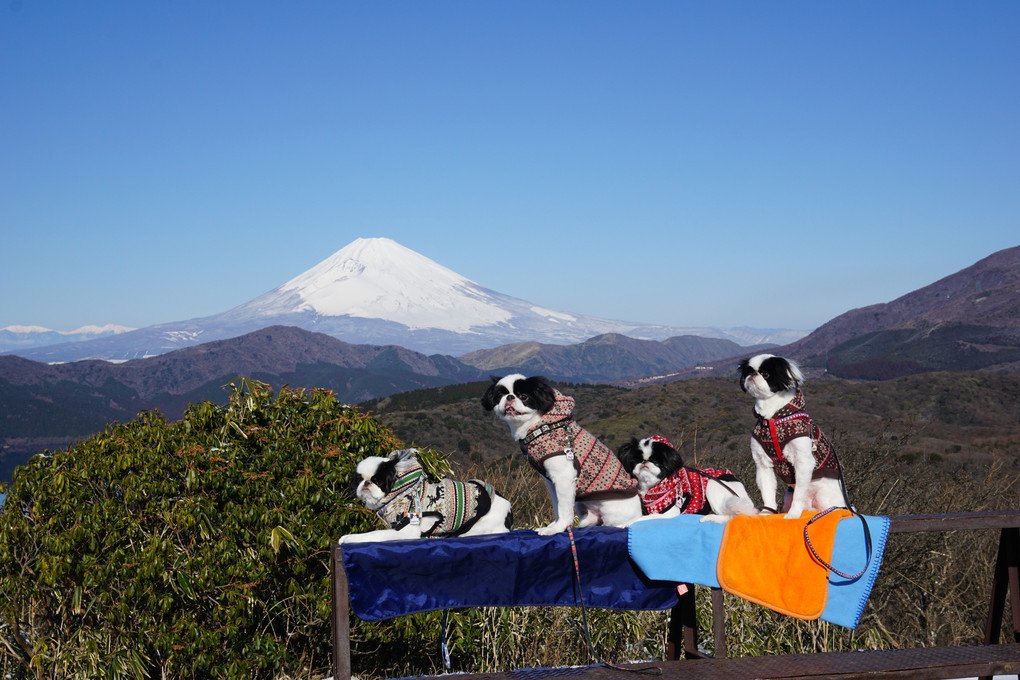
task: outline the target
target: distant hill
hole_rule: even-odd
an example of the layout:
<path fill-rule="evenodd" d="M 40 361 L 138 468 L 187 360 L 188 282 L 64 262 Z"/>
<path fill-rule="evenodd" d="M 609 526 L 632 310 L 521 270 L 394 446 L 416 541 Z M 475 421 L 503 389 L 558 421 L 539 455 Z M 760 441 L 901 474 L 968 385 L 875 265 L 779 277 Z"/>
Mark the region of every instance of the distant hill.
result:
<path fill-rule="evenodd" d="M 131 331 L 131 328 L 110 324 L 102 326 L 84 326 L 72 331 L 59 331 L 37 326 L 8 326 L 0 329 L 0 352 L 12 352 L 19 353 L 43 346 L 86 341 Z"/>
<path fill-rule="evenodd" d="M 672 373 L 682 368 L 696 366 L 703 362 L 732 356 L 742 351 L 761 350 L 775 345 L 761 345 L 754 348 L 745 348 L 729 340 L 688 335 L 669 338 L 662 341 L 640 340 L 618 334 L 604 334 L 574 345 L 553 345 L 534 342 L 516 343 L 492 349 L 473 352 L 459 357 L 462 362 L 496 375 L 518 372 L 528 375 L 544 375 L 550 379 L 574 382 L 604 382 L 633 377 Z"/>
<path fill-rule="evenodd" d="M 485 377 L 485 373 L 444 355 L 427 356 L 396 346 L 351 345 L 328 336 L 291 327 L 275 326 L 235 338 L 182 349 L 159 356 L 116 363 L 95 360 L 49 365 L 10 355 L 0 357 L 0 413 L 5 414 L 0 432 L 0 480 L 9 479 L 12 468 L 40 450 L 64 447 L 72 441 L 104 429 L 109 422 L 132 420 L 139 411 L 157 409 L 169 419 L 180 418 L 188 404 L 208 400 L 221 404 L 225 397 L 223 386 L 240 376 L 263 381 L 278 389 L 283 385 L 333 390 L 343 401 L 356 402 L 410 390 L 472 381 Z"/>
<path fill-rule="evenodd" d="M 1005 373 L 1020 373 L 1020 246 L 997 252 L 967 268 L 890 302 L 852 310 L 833 319 L 804 338 L 783 347 L 783 353 L 799 359 L 805 366 L 826 369 L 832 374 L 849 378 L 884 379 L 930 371 L 982 370 Z"/>
<path fill-rule="evenodd" d="M 169 419 L 180 418 L 188 404 L 206 400 L 221 404 L 225 396 L 224 385 L 241 376 L 266 382 L 277 389 L 281 386 L 330 389 L 345 401 L 358 402 L 424 388 L 464 383 L 486 378 L 493 372 L 521 371 L 573 382 L 605 381 L 655 371 L 668 371 L 736 351 L 741 346 L 727 340 L 687 336 L 658 341 L 637 340 L 612 333 L 569 347 L 527 343 L 470 355 L 470 361 L 442 355 L 427 356 L 398 346 L 352 345 L 326 335 L 286 326 L 275 326 L 232 339 L 215 341 L 152 357 L 117 363 L 95 360 L 49 365 L 14 356 L 0 356 L 0 408 L 6 417 L 0 437 L 0 479 L 8 478 L 13 467 L 42 449 L 61 448 L 75 440 L 104 429 L 110 422 L 131 420 L 142 410 L 158 410 Z"/>
<path fill-rule="evenodd" d="M 997 252 L 958 272 L 892 301 L 852 310 L 833 319 L 803 338 L 768 351 L 796 359 L 809 375 L 827 374 L 852 379 L 881 380 L 934 371 L 982 371 L 1007 374 L 1020 374 L 1020 246 Z M 755 348 L 742 348 L 740 352 L 723 359 L 705 362 L 697 368 L 686 368 L 670 375 L 614 381 L 620 386 L 629 387 L 711 376 L 728 377 L 733 375 L 739 360 L 756 353 Z"/>

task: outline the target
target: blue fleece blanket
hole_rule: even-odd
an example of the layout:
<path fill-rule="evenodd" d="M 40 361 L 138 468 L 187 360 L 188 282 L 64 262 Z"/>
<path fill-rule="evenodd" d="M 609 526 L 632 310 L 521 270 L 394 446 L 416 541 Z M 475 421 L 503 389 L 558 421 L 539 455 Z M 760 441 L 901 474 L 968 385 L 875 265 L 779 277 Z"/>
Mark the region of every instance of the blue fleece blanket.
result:
<path fill-rule="evenodd" d="M 647 520 L 633 524 L 628 531 L 630 556 L 648 578 L 655 580 L 692 583 L 719 588 L 716 570 L 725 525 L 699 521 L 698 515 L 683 515 L 672 519 Z M 866 572 L 856 579 L 846 579 L 830 572 L 826 606 L 820 618 L 848 628 L 856 628 L 879 571 L 888 533 L 889 521 L 887 517 L 865 516 L 870 535 L 870 551 L 860 516 L 841 520 L 836 530 L 832 566 L 843 573 L 855 574 L 867 566 Z"/>
<path fill-rule="evenodd" d="M 351 609 L 360 619 L 375 621 L 418 612 L 475 606 L 578 606 L 582 603 L 577 590 L 570 539 L 566 532 L 545 538 L 530 530 L 520 530 L 489 536 L 343 544 L 342 556 L 349 587 Z M 593 527 L 574 530 L 584 606 L 624 610 L 659 610 L 673 607 L 678 600 L 675 582 L 656 582 L 640 571 L 628 556 L 627 529 Z"/>

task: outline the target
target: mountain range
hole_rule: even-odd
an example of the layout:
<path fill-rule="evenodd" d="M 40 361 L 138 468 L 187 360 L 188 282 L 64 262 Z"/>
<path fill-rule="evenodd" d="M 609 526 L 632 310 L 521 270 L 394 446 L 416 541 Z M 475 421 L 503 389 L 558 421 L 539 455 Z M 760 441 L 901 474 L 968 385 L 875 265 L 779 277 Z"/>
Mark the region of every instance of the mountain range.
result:
<path fill-rule="evenodd" d="M 804 338 L 785 346 L 784 352 L 800 360 L 805 366 L 823 369 L 841 378 L 884 379 L 937 370 L 984 370 L 1002 373 L 1020 372 L 1020 246 L 999 251 L 958 272 L 892 301 L 852 310 L 829 321 Z"/>
<path fill-rule="evenodd" d="M 603 319 L 553 310 L 482 287 L 447 268 L 387 238 L 359 238 L 306 272 L 270 291 L 222 314 L 158 325 L 80 341 L 40 346 L 32 332 L 0 334 L 0 350 L 47 363 L 100 359 L 115 361 L 148 357 L 207 342 L 239 336 L 274 325 L 292 326 L 329 335 L 351 344 L 398 345 L 418 352 L 456 355 L 526 340 L 559 345 L 578 343 L 600 334 L 615 333 L 641 339 L 660 340 L 681 335 L 697 335 L 726 339 L 745 345 L 767 342 L 783 344 L 804 336 L 803 331 L 776 329 L 672 327 Z"/>
<path fill-rule="evenodd" d="M 834 318 L 803 338 L 782 346 L 775 351 L 798 361 L 809 376 L 823 374 L 850 379 L 881 380 L 934 371 L 981 371 L 1006 374 L 1020 373 L 1020 246 L 996 252 L 966 268 L 892 301 L 851 310 Z M 730 371 L 740 357 L 706 363 L 697 369 L 688 367 L 673 374 L 640 381 L 630 380 L 618 381 L 619 386 L 633 387 L 650 382 L 665 382 Z"/>
<path fill-rule="evenodd" d="M 118 362 L 95 360 L 47 364 L 12 355 L 0 356 L 0 410 L 4 415 L 0 439 L 0 481 L 39 449 L 61 447 L 72 441 L 105 428 L 109 422 L 132 420 L 142 410 L 157 410 L 170 420 L 179 418 L 189 404 L 205 400 L 221 403 L 226 395 L 224 387 L 241 376 L 279 387 L 330 389 L 343 401 L 355 403 L 403 392 L 488 379 L 491 368 L 511 355 L 495 351 L 458 359 L 448 355 L 426 355 L 395 345 L 352 345 L 332 337 L 289 326 L 272 326 L 235 338 L 210 342 L 147 358 Z M 496 370 L 545 370 L 552 377 L 587 382 L 619 379 L 726 356 L 744 349 L 730 340 L 685 336 L 663 341 L 637 340 L 620 335 L 603 335 L 571 347 L 544 345 L 529 355 L 516 350 L 511 354 L 522 358 L 521 363 L 498 366 Z M 557 357 L 554 367 L 546 357 Z"/>
<path fill-rule="evenodd" d="M 37 326 L 20 326 L 14 325 L 0 328 L 0 353 L 7 352 L 24 352 L 38 347 L 61 344 L 86 341 L 130 331 L 135 329 L 109 324 L 102 326 L 84 326 L 71 331 L 59 331 Z"/>
<path fill-rule="evenodd" d="M 518 372 L 528 375 L 542 374 L 553 380 L 590 383 L 619 381 L 628 378 L 641 378 L 654 375 L 669 375 L 683 367 L 697 367 L 703 363 L 769 349 L 776 346 L 768 343 L 742 347 L 728 340 L 698 336 L 679 336 L 660 341 L 641 340 L 618 334 L 605 334 L 574 345 L 550 345 L 533 342 L 517 343 L 488 350 L 481 350 L 458 357 L 462 362 L 496 375 Z"/>
<path fill-rule="evenodd" d="M 0 413 L 4 414 L 0 438 L 0 480 L 8 478 L 12 468 L 43 448 L 56 448 L 104 428 L 109 422 L 133 419 L 140 410 L 157 409 L 173 420 L 190 404 L 204 399 L 221 402 L 226 394 L 222 387 L 241 376 L 261 380 L 276 388 L 284 386 L 332 389 L 341 399 L 356 403 L 404 392 L 487 379 L 488 375 L 519 371 L 568 382 L 603 382 L 631 388 L 695 377 L 730 376 L 739 359 L 764 350 L 798 359 L 809 376 L 822 374 L 851 379 L 882 379 L 930 371 L 979 371 L 1020 374 L 1020 247 L 1001 250 L 965 269 L 893 301 L 848 311 L 804 337 L 785 344 L 740 344 L 728 339 L 683 334 L 661 340 L 639 339 L 611 331 L 571 344 L 520 342 L 460 354 L 424 354 L 396 344 L 355 344 L 293 326 L 269 326 L 235 337 L 203 343 L 150 357 L 119 362 L 91 360 L 49 364 L 13 355 L 0 355 Z M 294 290 L 313 291 L 317 287 L 295 284 Z"/>

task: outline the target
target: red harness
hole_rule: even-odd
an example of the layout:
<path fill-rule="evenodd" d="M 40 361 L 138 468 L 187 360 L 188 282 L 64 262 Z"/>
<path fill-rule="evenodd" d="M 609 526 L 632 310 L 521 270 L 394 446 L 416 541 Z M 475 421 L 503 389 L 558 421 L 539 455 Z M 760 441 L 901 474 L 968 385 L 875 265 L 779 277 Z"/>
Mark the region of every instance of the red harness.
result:
<path fill-rule="evenodd" d="M 774 450 L 774 458 L 779 461 L 784 461 L 782 450 L 783 447 L 780 441 L 778 429 L 779 424 L 798 418 L 806 418 L 810 420 L 809 414 L 803 412 L 799 412 L 784 418 L 767 420 Z"/>
<path fill-rule="evenodd" d="M 786 484 L 791 485 L 795 482 L 795 475 L 791 464 L 782 455 L 783 446 L 798 437 L 807 437 L 811 440 L 813 453 L 816 461 L 814 476 L 835 476 L 840 468 L 831 443 L 803 409 L 805 404 L 803 394 L 798 389 L 793 400 L 781 408 L 769 419 L 764 418 L 754 410 L 758 422 L 751 435 L 766 449 L 773 461 L 775 471 Z"/>

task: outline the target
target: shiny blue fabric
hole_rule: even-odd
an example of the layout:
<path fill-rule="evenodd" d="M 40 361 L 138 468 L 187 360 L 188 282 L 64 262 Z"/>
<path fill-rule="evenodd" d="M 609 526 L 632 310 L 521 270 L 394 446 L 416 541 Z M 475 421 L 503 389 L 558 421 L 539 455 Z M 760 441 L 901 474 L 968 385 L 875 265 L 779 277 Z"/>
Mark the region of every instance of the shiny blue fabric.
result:
<path fill-rule="evenodd" d="M 485 536 L 343 544 L 342 561 L 348 580 L 351 611 L 362 620 L 376 621 L 414 613 L 452 608 L 490 606 L 579 606 L 570 540 L 566 532 L 545 538 L 530 530 L 517 530 L 509 533 Z M 603 527 L 574 529 L 584 602 L 587 607 L 624 610 L 659 610 L 673 607 L 678 599 L 675 583 L 648 580 L 630 559 L 626 529 Z"/>

